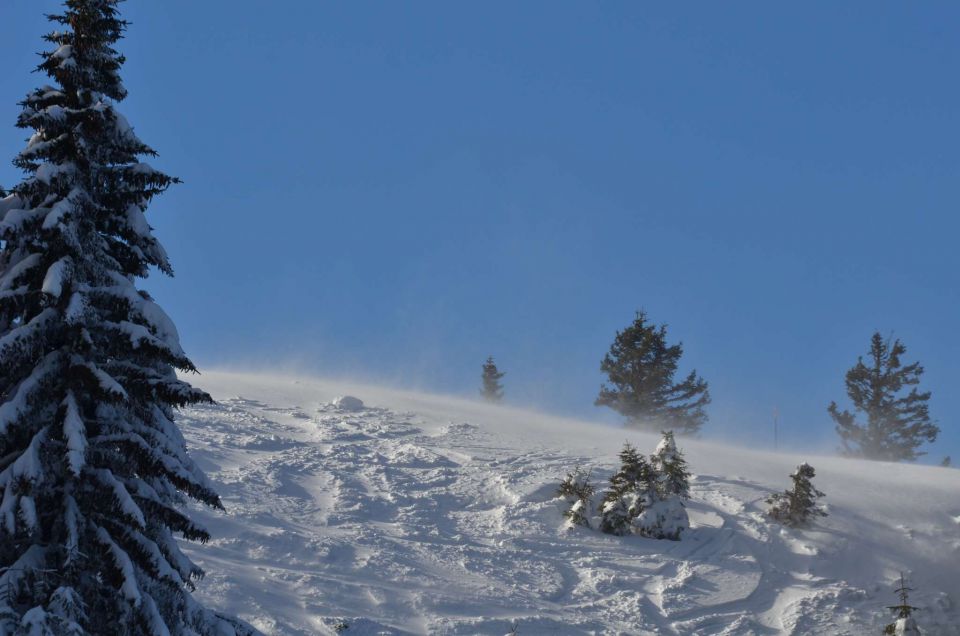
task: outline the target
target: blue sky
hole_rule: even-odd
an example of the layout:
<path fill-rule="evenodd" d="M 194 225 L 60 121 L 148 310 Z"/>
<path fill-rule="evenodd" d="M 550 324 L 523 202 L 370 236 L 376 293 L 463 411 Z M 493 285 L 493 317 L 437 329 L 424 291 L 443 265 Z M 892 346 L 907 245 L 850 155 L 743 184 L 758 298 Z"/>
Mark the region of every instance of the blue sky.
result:
<path fill-rule="evenodd" d="M 223 0 L 131 0 L 122 6 L 132 25 L 122 46 L 129 97 L 121 109 L 144 139 L 162 154 L 154 163 L 186 181 L 155 202 L 148 217 L 173 258 L 177 278 L 153 277 L 145 284 L 177 322 L 185 346 L 200 365 L 296 366 L 323 373 L 357 376 L 474 395 L 483 358 L 492 353 L 502 367 L 510 401 L 612 422 L 617 418 L 591 405 L 601 381 L 599 362 L 614 335 L 642 307 L 685 345 L 684 371 L 695 367 L 710 383 L 714 399 L 705 433 L 769 446 L 772 410 L 779 408 L 783 443 L 800 448 L 837 445 L 825 406 L 844 397 L 843 374 L 865 350 L 873 329 L 898 336 L 925 366 L 932 413 L 944 429 L 929 458 L 960 457 L 960 254 L 957 248 L 960 157 L 959 6 L 954 2 L 740 3 L 401 3 Z M 43 78 L 31 73 L 52 0 L 5 0 L 1 12 L 0 154 L 11 159 L 26 135 L 13 127 L 20 98 Z M 0 184 L 11 186 L 20 176 L 3 160 Z"/>

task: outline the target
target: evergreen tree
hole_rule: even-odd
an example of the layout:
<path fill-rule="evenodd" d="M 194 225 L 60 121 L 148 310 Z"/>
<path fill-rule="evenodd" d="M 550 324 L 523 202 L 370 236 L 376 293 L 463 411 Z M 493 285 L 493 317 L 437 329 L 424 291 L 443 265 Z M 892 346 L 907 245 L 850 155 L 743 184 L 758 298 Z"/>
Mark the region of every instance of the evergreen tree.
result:
<path fill-rule="evenodd" d="M 952 465 L 952 460 L 950 456 L 945 456 L 942 460 L 940 464 L 943 467 L 951 467 Z"/>
<path fill-rule="evenodd" d="M 681 452 L 676 448 L 673 432 L 663 432 L 663 436 L 650 460 L 650 468 L 653 479 L 651 496 L 647 504 L 634 521 L 635 531 L 644 536 L 659 539 L 679 540 L 681 533 L 689 527 L 689 520 L 683 500 L 689 498 L 689 473 L 686 468 L 686 462 Z"/>
<path fill-rule="evenodd" d="M 907 350 L 899 340 L 886 340 L 877 332 L 872 335 L 868 363 L 861 358 L 846 374 L 847 393 L 856 410 L 866 415 L 866 423 L 858 423 L 854 414 L 847 410 L 840 411 L 835 401 L 827 408 L 835 423 L 846 455 L 871 459 L 892 461 L 913 460 L 924 454 L 915 450 L 925 442 L 934 442 L 940 429 L 930 420 L 928 408 L 929 392 L 919 393 L 916 388 L 924 371 L 918 362 L 904 366 L 900 360 Z"/>
<path fill-rule="evenodd" d="M 664 431 L 661 440 L 651 458 L 651 464 L 657 475 L 657 492 L 661 499 L 674 496 L 684 499 L 689 499 L 689 479 L 690 475 L 683 453 L 677 449 L 673 431 Z"/>
<path fill-rule="evenodd" d="M 571 527 L 577 525 L 590 527 L 590 504 L 595 491 L 594 486 L 590 483 L 589 474 L 577 467 L 572 473 L 568 473 L 566 477 L 561 483 L 556 496 L 565 498 L 570 507 L 563 514 Z"/>
<path fill-rule="evenodd" d="M 898 605 L 887 607 L 894 613 L 896 620 L 885 628 L 884 634 L 889 634 L 895 636 L 920 636 L 921 632 L 912 616 L 913 612 L 920 609 L 909 604 L 908 593 L 913 589 L 906 587 L 902 571 L 900 577 L 900 584 L 896 591 L 897 591 L 900 601 Z"/>
<path fill-rule="evenodd" d="M 189 456 L 174 417 L 174 407 L 210 400 L 209 396 L 177 378 L 175 370 L 196 370 L 181 348 L 173 322 L 133 281 L 147 276 L 149 266 L 171 275 L 169 260 L 143 215 L 150 200 L 177 180 L 138 160 L 155 153 L 137 137 L 114 105 L 127 95 L 117 72 L 125 60 L 113 47 L 127 26 L 116 11 L 119 0 L 66 0 L 64 13 L 49 18 L 59 26 L 45 38 L 50 45 L 38 68 L 55 82 L 27 94 L 16 125 L 34 133 L 14 162 L 27 176 L 0 204 L 0 488 L 0 634 L 132 634 L 165 635 L 253 633 L 251 629 L 200 606 L 189 593 L 203 572 L 181 552 L 174 535 L 203 542 L 210 536 L 183 508 L 187 497 L 221 509 L 220 498 Z"/>
<path fill-rule="evenodd" d="M 481 395 L 488 401 L 496 403 L 500 402 L 503 397 L 503 387 L 500 379 L 506 374 L 499 371 L 491 355 L 482 366 L 482 384 Z"/>
<path fill-rule="evenodd" d="M 653 431 L 665 428 L 685 434 L 696 434 L 707 419 L 704 408 L 710 401 L 707 382 L 693 371 L 681 382 L 673 383 L 682 351 L 682 344 L 667 345 L 666 326 L 649 324 L 645 313 L 640 311 L 631 325 L 622 331 L 618 331 L 611 347 L 601 364 L 601 370 L 607 375 L 610 386 L 603 385 L 595 402 L 596 406 L 607 406 L 624 415 L 628 426 Z"/>
<path fill-rule="evenodd" d="M 602 532 L 620 536 L 631 533 L 631 522 L 633 518 L 630 514 L 628 507 L 629 505 L 623 496 L 615 496 L 613 497 L 605 497 L 601 506 L 601 517 L 600 528 Z"/>
<path fill-rule="evenodd" d="M 663 498 L 654 496 L 652 502 L 643 509 L 633 522 L 636 532 L 641 535 L 650 538 L 659 539 L 680 540 L 682 533 L 690 527 L 689 518 L 685 506 L 680 498 L 674 495 Z"/>
<path fill-rule="evenodd" d="M 619 455 L 621 467 L 610 479 L 610 486 L 604 496 L 602 506 L 601 530 L 611 534 L 623 535 L 631 532 L 631 524 L 654 499 L 656 476 L 643 456 L 630 443 L 625 443 Z"/>
<path fill-rule="evenodd" d="M 804 462 L 798 466 L 797 470 L 792 474 L 793 488 L 784 492 L 771 495 L 766 501 L 771 507 L 767 513 L 775 520 L 786 525 L 795 527 L 803 525 L 813 518 L 819 516 L 827 516 L 827 512 L 817 505 L 817 499 L 824 496 L 824 493 L 816 489 L 810 481 L 815 475 L 814 468 Z"/>

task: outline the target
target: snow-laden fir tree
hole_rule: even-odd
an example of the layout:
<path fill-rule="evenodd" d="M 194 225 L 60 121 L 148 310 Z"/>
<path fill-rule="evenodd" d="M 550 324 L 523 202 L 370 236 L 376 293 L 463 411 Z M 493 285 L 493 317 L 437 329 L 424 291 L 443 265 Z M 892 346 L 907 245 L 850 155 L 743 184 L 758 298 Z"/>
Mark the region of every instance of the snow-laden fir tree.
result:
<path fill-rule="evenodd" d="M 557 496 L 565 499 L 568 506 L 563 514 L 567 521 L 569 527 L 580 526 L 590 527 L 591 501 L 595 491 L 594 486 L 590 483 L 589 473 L 576 466 L 573 472 L 567 474 L 557 490 Z"/>
<path fill-rule="evenodd" d="M 651 503 L 646 506 L 632 522 L 636 533 L 649 538 L 657 539 L 680 540 L 682 533 L 691 527 L 685 505 L 678 496 L 669 496 L 665 498 L 654 497 Z"/>
<path fill-rule="evenodd" d="M 630 443 L 625 443 L 619 455 L 621 466 L 610 478 L 610 485 L 602 500 L 600 529 L 608 534 L 623 535 L 633 531 L 632 523 L 655 498 L 655 487 L 656 477 L 646 459 Z"/>
<path fill-rule="evenodd" d="M 684 501 L 689 498 L 689 473 L 686 468 L 686 461 L 676 445 L 673 433 L 668 431 L 662 434 L 662 438 L 650 460 L 651 471 L 655 478 L 652 501 L 646 506 L 633 522 L 638 533 L 651 538 L 679 540 L 683 532 L 689 528 L 689 519 Z"/>
<path fill-rule="evenodd" d="M 195 370 L 179 344 L 174 324 L 135 282 L 153 267 L 171 275 L 168 259 L 143 215 L 150 200 L 177 180 L 139 161 L 154 152 L 139 139 L 115 106 L 127 94 L 117 73 L 125 60 L 113 47 L 127 26 L 117 13 L 118 0 L 66 0 L 64 13 L 50 17 L 58 29 L 45 37 L 50 46 L 39 67 L 54 83 L 27 94 L 16 125 L 33 131 L 26 147 L 13 161 L 27 176 L 0 204 L 0 488 L 0 634 L 127 634 L 163 636 L 248 633 L 249 629 L 200 606 L 189 593 L 203 572 L 180 551 L 176 537 L 205 542 L 210 535 L 184 511 L 186 497 L 220 509 L 220 499 L 186 452 L 185 443 L 173 420 L 175 407 L 209 400 L 209 396 L 177 378 L 174 369 Z"/>
<path fill-rule="evenodd" d="M 804 462 L 798 466 L 796 470 L 791 476 L 793 483 L 792 489 L 771 495 L 766 501 L 771 506 L 768 511 L 771 518 L 785 525 L 792 526 L 801 526 L 818 516 L 827 516 L 827 512 L 817 504 L 818 498 L 823 497 L 824 493 L 818 490 L 812 485 L 811 480 L 816 475 L 813 467 Z"/>
<path fill-rule="evenodd" d="M 482 366 L 482 382 L 481 395 L 488 401 L 496 403 L 502 401 L 503 395 L 503 387 L 500 381 L 506 374 L 499 371 L 491 355 Z"/>
<path fill-rule="evenodd" d="M 674 496 L 684 499 L 689 499 L 689 481 L 690 473 L 687 469 L 687 464 L 682 452 L 677 448 L 675 439 L 672 431 L 663 431 L 661 440 L 651 458 L 651 464 L 657 476 L 657 494 L 662 498 Z"/>
<path fill-rule="evenodd" d="M 916 450 L 921 444 L 935 441 L 940 430 L 930 418 L 928 404 L 930 392 L 919 392 L 916 388 L 924 371 L 919 363 L 903 365 L 901 358 L 906 352 L 905 346 L 897 339 L 884 339 L 878 331 L 872 335 L 869 356 L 865 363 L 862 357 L 846 374 L 847 393 L 856 411 L 867 417 L 865 422 L 858 422 L 854 413 L 847 410 L 841 411 L 834 401 L 827 409 L 834 420 L 846 455 L 871 459 L 892 461 L 913 460 L 925 453 Z"/>
<path fill-rule="evenodd" d="M 894 614 L 896 620 L 892 623 L 886 626 L 884 633 L 895 636 L 921 636 L 921 633 L 912 614 L 920 608 L 909 605 L 909 592 L 913 590 L 906 586 L 903 574 L 901 571 L 899 585 L 896 591 L 901 602 L 897 605 L 888 607 Z"/>
<path fill-rule="evenodd" d="M 631 534 L 633 517 L 630 512 L 629 505 L 623 496 L 617 496 L 615 497 L 604 497 L 601 506 L 601 513 L 600 528 L 604 533 L 621 536 Z"/>
<path fill-rule="evenodd" d="M 696 434 L 708 418 L 703 408 L 711 402 L 707 383 L 692 370 L 682 381 L 675 383 L 674 379 L 683 350 L 681 344 L 667 345 L 666 325 L 657 326 L 647 322 L 647 315 L 639 310 L 633 323 L 622 331 L 618 331 L 609 351 L 601 362 L 601 369 L 608 377 L 609 386 L 604 383 L 594 404 L 598 406 L 608 406 L 626 417 L 626 426 L 655 432 L 665 428 L 684 434 Z"/>

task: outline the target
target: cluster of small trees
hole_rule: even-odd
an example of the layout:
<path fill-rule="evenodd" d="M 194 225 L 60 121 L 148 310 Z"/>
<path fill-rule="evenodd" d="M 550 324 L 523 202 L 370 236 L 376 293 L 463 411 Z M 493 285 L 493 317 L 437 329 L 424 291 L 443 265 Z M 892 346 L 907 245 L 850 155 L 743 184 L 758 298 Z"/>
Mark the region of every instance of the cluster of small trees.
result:
<path fill-rule="evenodd" d="M 621 466 L 609 479 L 609 487 L 599 494 L 590 482 L 589 474 L 578 468 L 566 476 L 558 489 L 557 495 L 565 499 L 567 506 L 564 512 L 568 525 L 595 528 L 609 534 L 619 535 L 636 534 L 651 538 L 677 540 L 690 524 L 683 501 L 689 498 L 689 473 L 683 455 L 677 448 L 672 432 L 665 432 L 654 453 L 646 458 L 629 443 L 625 444 L 619 455 Z"/>
<path fill-rule="evenodd" d="M 842 443 L 841 452 L 847 456 L 890 461 L 912 461 L 923 455 L 917 448 L 936 439 L 940 429 L 929 415 L 930 392 L 920 392 L 917 388 L 924 370 L 919 363 L 905 364 L 902 359 L 907 349 L 899 339 L 884 338 L 878 331 L 872 335 L 867 359 L 859 358 L 856 365 L 846 373 L 845 385 L 854 410 L 841 409 L 834 401 L 827 407 Z M 650 323 L 645 312 L 639 311 L 630 325 L 617 333 L 600 366 L 608 381 L 601 386 L 595 405 L 609 407 L 624 416 L 626 427 L 647 431 L 671 430 L 681 435 L 697 435 L 708 419 L 705 408 L 711 401 L 708 383 L 693 370 L 679 380 L 675 380 L 683 350 L 682 343 L 668 344 L 666 326 Z M 488 401 L 499 402 L 503 399 L 502 373 L 491 357 L 483 364 L 481 393 Z M 945 457 L 940 465 L 950 466 L 950 457 Z"/>
<path fill-rule="evenodd" d="M 650 538 L 678 540 L 690 524 L 683 501 L 689 499 L 689 473 L 683 454 L 677 449 L 673 433 L 665 432 L 655 452 L 647 459 L 630 444 L 625 443 L 619 455 L 621 466 L 609 479 L 609 487 L 600 494 L 591 482 L 589 472 L 577 467 L 562 480 L 556 494 L 566 504 L 563 513 L 568 528 L 579 526 L 598 529 L 608 534 L 621 535 L 634 534 Z M 805 462 L 800 464 L 791 476 L 792 487 L 780 493 L 774 493 L 765 500 L 769 507 L 767 513 L 772 520 L 791 527 L 803 527 L 817 518 L 829 514 L 817 502 L 824 494 L 812 485 L 815 469 Z M 919 608 L 909 605 L 907 588 L 902 573 L 897 591 L 901 602 L 887 608 L 894 613 L 895 621 L 885 627 L 883 634 L 894 636 L 920 636 L 920 631 L 912 614 Z"/>
<path fill-rule="evenodd" d="M 563 479 L 555 495 L 565 501 L 564 515 L 568 527 L 580 526 L 598 529 L 609 534 L 619 535 L 636 534 L 650 538 L 679 540 L 683 531 L 690 527 L 684 503 L 690 497 L 689 472 L 683 453 L 678 449 L 672 432 L 663 432 L 661 441 L 652 455 L 645 457 L 627 441 L 619 454 L 620 467 L 609 479 L 606 491 L 599 492 L 591 482 L 589 472 L 577 467 Z M 816 502 L 825 494 L 813 486 L 811 481 L 815 474 L 813 467 L 803 462 L 791 476 L 792 488 L 772 495 L 765 500 L 769 504 L 768 515 L 774 520 L 787 526 L 798 527 L 828 513 Z"/>

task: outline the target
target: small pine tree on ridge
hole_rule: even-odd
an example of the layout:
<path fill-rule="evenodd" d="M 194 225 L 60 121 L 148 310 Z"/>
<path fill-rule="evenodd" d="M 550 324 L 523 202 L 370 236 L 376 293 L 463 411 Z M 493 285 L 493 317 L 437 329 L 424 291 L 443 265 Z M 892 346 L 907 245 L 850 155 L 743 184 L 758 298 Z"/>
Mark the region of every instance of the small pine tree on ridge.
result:
<path fill-rule="evenodd" d="M 924 371 L 919 363 L 904 365 L 901 360 L 907 349 L 898 339 L 885 339 L 877 331 L 871 338 L 870 350 L 866 363 L 862 358 L 847 372 L 845 380 L 848 395 L 856 411 L 865 415 L 866 422 L 858 422 L 855 414 L 847 410 L 840 410 L 835 401 L 829 405 L 828 411 L 835 422 L 837 432 L 841 439 L 843 453 L 848 456 L 890 461 L 912 461 L 925 454 L 917 450 L 922 444 L 934 442 L 940 430 L 930 418 L 928 404 L 931 394 L 927 392 L 920 393 L 916 388 Z"/>
<path fill-rule="evenodd" d="M 491 355 L 482 366 L 482 383 L 481 394 L 488 402 L 498 403 L 502 401 L 503 397 L 503 386 L 500 380 L 505 376 L 505 372 L 500 372 L 497 367 Z"/>
<path fill-rule="evenodd" d="M 682 344 L 666 345 L 666 325 L 656 326 L 647 322 L 646 313 L 639 311 L 631 325 L 616 334 L 614 341 L 601 364 L 601 371 L 608 376 L 608 384 L 603 385 L 595 402 L 595 406 L 608 406 L 626 417 L 626 426 L 655 432 L 665 428 L 689 435 L 696 434 L 708 419 L 704 408 L 711 400 L 707 383 L 692 370 L 682 381 L 675 383 L 674 378 L 683 349 Z"/>

